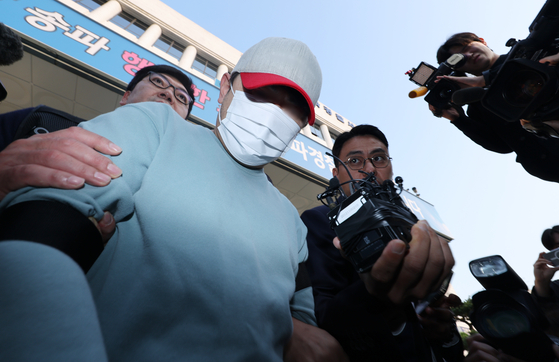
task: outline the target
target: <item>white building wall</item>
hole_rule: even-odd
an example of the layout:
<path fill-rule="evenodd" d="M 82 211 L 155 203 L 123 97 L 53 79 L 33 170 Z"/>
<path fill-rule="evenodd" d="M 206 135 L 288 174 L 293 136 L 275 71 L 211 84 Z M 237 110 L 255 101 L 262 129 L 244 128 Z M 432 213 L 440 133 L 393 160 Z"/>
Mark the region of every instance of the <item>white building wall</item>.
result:
<path fill-rule="evenodd" d="M 205 58 L 218 66 L 216 79 L 219 81 L 224 73 L 232 70 L 242 53 L 159 0 L 111 0 L 100 7 L 91 12 L 71 0 L 56 0 L 93 19 L 99 23 L 147 49 L 183 69 L 214 85 L 215 80 L 191 67 L 197 54 L 201 54 Z M 317 142 L 331 149 L 332 145 L 331 135 L 335 137 L 339 134 L 350 130 L 353 124 L 330 108 L 319 101 L 319 104 L 315 107 L 316 121 L 322 132 L 324 139 L 320 139 L 312 134 L 310 128 L 306 127 L 302 130 L 303 134 Z M 130 33 L 108 21 L 122 11 L 125 11 L 150 26 L 139 39 Z M 152 46 L 162 34 L 169 35 L 186 48 L 180 60 L 162 52 L 162 51 Z"/>

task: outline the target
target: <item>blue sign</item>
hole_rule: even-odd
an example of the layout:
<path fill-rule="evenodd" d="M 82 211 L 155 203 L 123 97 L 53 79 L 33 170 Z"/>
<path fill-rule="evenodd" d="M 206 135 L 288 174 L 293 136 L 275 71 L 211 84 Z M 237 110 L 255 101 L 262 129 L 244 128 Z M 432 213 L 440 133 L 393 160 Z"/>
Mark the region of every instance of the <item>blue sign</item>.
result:
<path fill-rule="evenodd" d="M 92 20 L 53 0 L 9 0 L 1 2 L 3 16 L 1 21 L 20 32 L 103 72 L 126 83 L 130 82 L 136 71 L 146 66 L 157 64 L 174 65 L 136 44 L 126 39 Z M 191 74 L 194 84 L 195 102 L 192 113 L 195 116 L 213 123 L 219 106 L 217 102 L 220 90 L 215 86 Z"/>
<path fill-rule="evenodd" d="M 4 15 L 2 22 L 18 31 L 65 54 L 126 83 L 130 82 L 136 71 L 146 66 L 158 64 L 174 65 L 79 13 L 54 0 L 0 0 Z M 332 159 L 324 154 L 329 149 L 300 134 L 291 148 L 285 155 L 286 159 L 327 179 L 332 177 L 331 170 L 334 166 Z M 192 114 L 197 117 L 215 125 L 216 113 L 219 108 L 218 99 L 220 90 L 214 84 L 210 84 L 192 74 L 191 76 L 195 85 L 194 91 L 195 101 Z"/>
<path fill-rule="evenodd" d="M 299 133 L 288 151 L 283 156 L 283 158 L 296 164 L 314 173 L 327 179 L 332 178 L 332 170 L 335 166 L 332 157 L 326 155 L 325 153 L 330 151 L 329 149 L 312 140 L 300 133 Z"/>

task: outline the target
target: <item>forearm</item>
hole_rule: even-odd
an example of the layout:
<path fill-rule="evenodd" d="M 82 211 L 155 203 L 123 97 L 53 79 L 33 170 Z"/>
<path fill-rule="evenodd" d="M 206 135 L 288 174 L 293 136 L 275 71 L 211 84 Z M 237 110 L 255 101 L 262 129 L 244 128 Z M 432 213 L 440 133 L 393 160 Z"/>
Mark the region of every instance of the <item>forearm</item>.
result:
<path fill-rule="evenodd" d="M 455 126 L 474 142 L 490 151 L 506 154 L 507 153 L 513 152 L 512 148 L 505 142 L 501 138 L 499 134 L 495 133 L 489 124 L 484 124 L 474 117 L 470 117 L 465 115 L 462 115 L 451 123 Z"/>
<path fill-rule="evenodd" d="M 312 289 L 309 285 L 309 287 L 296 291 L 294 295 L 291 300 L 290 305 L 291 313 L 292 317 L 300 321 L 313 326 L 317 325 L 316 319 L 314 311 L 314 306 L 312 293 Z"/>
<path fill-rule="evenodd" d="M 534 291 L 535 291 L 537 296 L 544 298 L 551 298 L 553 295 L 550 286 L 550 281 L 546 280 L 540 280 L 536 279 L 534 287 Z"/>

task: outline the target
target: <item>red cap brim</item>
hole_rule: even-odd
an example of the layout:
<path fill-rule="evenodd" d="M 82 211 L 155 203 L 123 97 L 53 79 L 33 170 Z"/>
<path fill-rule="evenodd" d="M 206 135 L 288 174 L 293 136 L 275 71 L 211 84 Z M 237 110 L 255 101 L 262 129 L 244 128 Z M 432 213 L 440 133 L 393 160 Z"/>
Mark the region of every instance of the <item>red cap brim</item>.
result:
<path fill-rule="evenodd" d="M 273 85 L 280 85 L 287 86 L 296 90 L 301 93 L 307 102 L 310 111 L 309 118 L 309 125 L 313 125 L 315 120 L 315 116 L 314 105 L 310 98 L 304 90 L 295 83 L 288 79 L 278 75 L 267 73 L 248 73 L 244 72 L 240 73 L 244 88 L 253 89 Z"/>

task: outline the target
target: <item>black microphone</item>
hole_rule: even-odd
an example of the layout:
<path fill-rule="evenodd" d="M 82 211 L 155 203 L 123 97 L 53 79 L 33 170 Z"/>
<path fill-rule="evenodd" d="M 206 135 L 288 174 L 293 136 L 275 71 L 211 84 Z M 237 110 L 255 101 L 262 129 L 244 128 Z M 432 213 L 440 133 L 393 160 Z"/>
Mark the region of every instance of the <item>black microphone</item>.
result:
<path fill-rule="evenodd" d="M 340 184 L 340 183 L 337 177 L 334 177 L 329 180 L 329 189 L 334 190 L 339 188 Z"/>
<path fill-rule="evenodd" d="M 388 187 L 392 187 L 394 186 L 394 182 L 392 180 L 388 179 L 383 182 L 383 186 Z"/>
<path fill-rule="evenodd" d="M 23 57 L 23 46 L 20 38 L 18 34 L 2 23 L 0 23 L 0 66 L 5 66 L 10 65 L 19 60 Z"/>
<path fill-rule="evenodd" d="M 390 179 L 388 179 L 384 181 L 382 185 L 383 189 L 389 192 L 390 194 L 390 199 L 387 201 L 392 201 L 392 199 L 396 196 L 397 196 L 394 182 Z"/>
<path fill-rule="evenodd" d="M 467 88 L 458 90 L 452 94 L 452 102 L 459 106 L 462 106 L 466 104 L 474 103 L 480 101 L 483 97 L 486 91 L 484 88 L 478 87 L 471 87 Z"/>
<path fill-rule="evenodd" d="M 353 183 L 355 182 L 348 168 L 343 161 L 334 155 L 328 152 L 325 153 L 325 154 L 334 158 L 344 167 L 351 180 L 350 184 L 349 182 L 350 193 L 353 194 L 355 191 Z M 349 198 L 349 195 L 345 195 L 348 196 Z"/>
<path fill-rule="evenodd" d="M 332 177 L 334 178 L 330 179 L 328 188 L 322 193 L 316 196 L 318 200 L 328 197 L 336 196 L 338 194 L 338 190 L 340 186 L 339 179 L 338 181 L 337 177 Z"/>
<path fill-rule="evenodd" d="M 326 198 L 328 206 L 330 209 L 334 209 L 336 207 L 336 203 L 333 199 L 332 196 L 336 195 L 340 186 L 340 183 L 337 177 L 330 178 L 328 190 L 330 191 Z"/>

